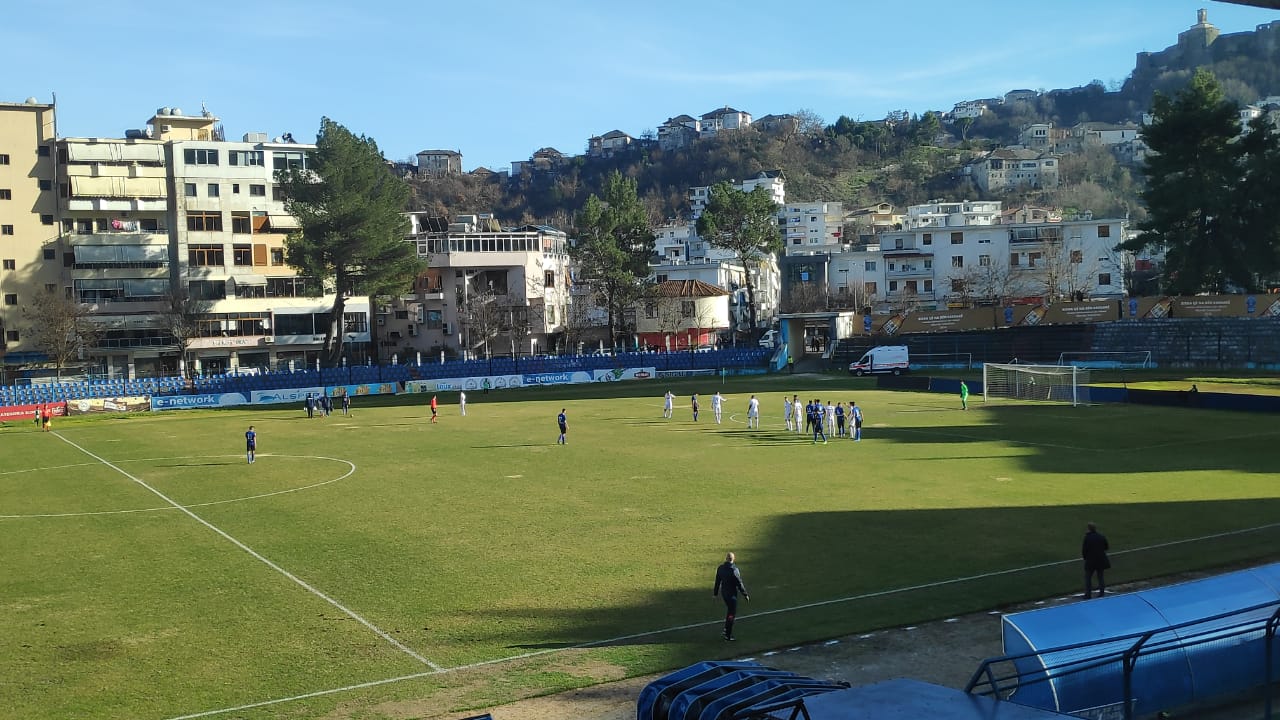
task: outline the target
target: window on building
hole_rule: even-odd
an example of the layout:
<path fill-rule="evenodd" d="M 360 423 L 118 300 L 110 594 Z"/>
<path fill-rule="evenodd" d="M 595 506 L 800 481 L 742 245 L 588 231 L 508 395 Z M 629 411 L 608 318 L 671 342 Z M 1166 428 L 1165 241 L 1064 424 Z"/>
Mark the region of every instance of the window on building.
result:
<path fill-rule="evenodd" d="M 40 179 L 42 180 L 38 180 L 38 187 L 40 191 L 51 191 L 53 185 L 52 180 Z"/>
<path fill-rule="evenodd" d="M 11 189 L 0 188 L 0 200 L 12 200 L 12 193 Z"/>
<path fill-rule="evenodd" d="M 184 150 L 184 160 L 187 165 L 219 165 L 219 151 L 215 149 L 197 149 L 193 148 Z"/>
<path fill-rule="evenodd" d="M 668 276 L 664 274 L 658 274 L 655 279 L 657 283 L 663 283 L 668 281 Z"/>
<path fill-rule="evenodd" d="M 1041 253 L 1036 252 L 1034 253 L 1027 253 L 1027 263 L 1029 267 L 1036 267 L 1042 257 Z"/>
<path fill-rule="evenodd" d="M 13 305 L 17 305 L 18 301 L 18 297 L 17 294 L 11 293 L 5 293 L 4 296 L 4 304 L 12 306 Z"/>
<path fill-rule="evenodd" d="M 1070 254 L 1070 262 L 1073 264 L 1081 264 L 1083 259 L 1081 250 L 1072 250 Z"/>
<path fill-rule="evenodd" d="M 252 246 L 247 244 L 237 244 L 233 246 L 233 264 L 237 266 L 249 266 L 253 265 L 253 259 Z"/>
<path fill-rule="evenodd" d="M 274 266 L 281 266 L 285 264 L 285 252 L 283 248 L 270 248 L 270 264 Z"/>
<path fill-rule="evenodd" d="M 76 233 L 82 235 L 93 234 L 93 221 L 87 219 L 85 220 L 80 220 L 76 221 Z"/>
<path fill-rule="evenodd" d="M 544 271 L 544 286 L 549 288 L 555 286 L 555 275 L 554 271 Z"/>
<path fill-rule="evenodd" d="M 249 195 L 256 197 L 265 197 L 266 193 L 266 189 L 265 185 L 259 184 L 251 184 L 249 187 Z"/>
<path fill-rule="evenodd" d="M 904 291 L 912 294 L 918 294 L 919 290 L 918 281 L 914 280 L 905 280 Z"/>
<path fill-rule="evenodd" d="M 248 213 L 240 213 L 234 212 L 231 215 L 232 229 L 232 234 L 252 234 L 252 227 L 250 217 Z"/>
<path fill-rule="evenodd" d="M 864 285 L 864 291 L 867 296 L 872 296 L 876 294 L 877 290 L 877 283 L 873 282 L 865 282 Z"/>
<path fill-rule="evenodd" d="M 922 236 L 922 244 L 927 246 L 932 244 L 932 233 L 924 233 Z"/>
<path fill-rule="evenodd" d="M 151 233 L 155 233 L 160 231 L 159 226 L 159 221 L 154 218 L 143 218 L 138 221 L 139 228 L 142 232 Z"/>
<path fill-rule="evenodd" d="M 10 165 L 10 156 L 7 154 L 0 154 L 0 165 Z"/>
<path fill-rule="evenodd" d="M 220 244 L 198 244 L 188 246 L 188 264 L 192 266 L 210 267 L 211 266 L 224 266 L 224 246 Z"/>
<path fill-rule="evenodd" d="M 681 301 L 681 318 L 691 318 L 694 314 L 694 301 Z"/>
<path fill-rule="evenodd" d="M 877 261 L 864 261 L 864 271 L 876 271 L 877 267 Z"/>
<path fill-rule="evenodd" d="M 933 280 L 924 280 L 923 283 L 925 293 L 933 293 Z"/>
<path fill-rule="evenodd" d="M 240 194 L 240 184 L 236 183 L 232 183 L 232 193 L 235 194 Z"/>
<path fill-rule="evenodd" d="M 443 325 L 442 314 L 442 310 L 428 310 L 426 314 L 426 325 L 427 329 L 441 329 Z"/>
<path fill-rule="evenodd" d="M 16 270 L 16 259 L 3 259 L 3 270 Z"/>
<path fill-rule="evenodd" d="M 658 316 L 658 307 L 656 302 L 646 302 L 645 307 L 645 317 L 648 319 L 656 319 Z"/>
<path fill-rule="evenodd" d="M 220 232 L 223 229 L 221 213 L 194 212 L 187 215 L 187 227 L 188 231 Z"/>
<path fill-rule="evenodd" d="M 950 236 L 950 240 L 953 245 L 963 244 L 963 232 L 958 231 L 956 232 L 952 232 Z"/>
<path fill-rule="evenodd" d="M 892 293 L 898 291 L 898 281 L 894 280 L 895 281 L 889 281 L 888 286 L 888 291 Z"/>
<path fill-rule="evenodd" d="M 215 183 L 212 183 L 207 185 L 207 196 L 212 198 L 216 197 L 220 197 L 220 190 L 219 185 Z"/>
<path fill-rule="evenodd" d="M 1110 286 L 1112 283 L 1111 273 L 1100 273 L 1098 276 L 1097 286 Z"/>
<path fill-rule="evenodd" d="M 14 225 L 8 224 L 0 225 L 0 235 L 13 236 L 15 233 Z"/>
<path fill-rule="evenodd" d="M 1103 238 L 1110 237 L 1110 225 L 1099 225 L 1097 228 L 1097 233 L 1098 237 Z"/>
<path fill-rule="evenodd" d="M 989 267 L 991 264 L 991 259 L 989 255 L 979 255 L 979 267 Z"/>
<path fill-rule="evenodd" d="M 56 251 L 52 248 L 44 248 L 43 251 L 43 260 L 56 260 Z"/>
<path fill-rule="evenodd" d="M 951 261 L 951 266 L 954 268 L 964 268 L 964 260 L 963 256 L 952 256 Z"/>
<path fill-rule="evenodd" d="M 190 280 L 188 286 L 189 297 L 194 300 L 221 300 L 226 298 L 226 281 L 222 280 Z"/>
<path fill-rule="evenodd" d="M 14 343 L 19 342 L 19 331 L 14 330 L 6 331 L 6 341 Z M 6 156 L 0 156 L 1 157 L 8 157 Z"/>
<path fill-rule="evenodd" d="M 197 197 L 197 183 L 184 183 L 184 196 L 189 197 Z"/>
<path fill-rule="evenodd" d="M 43 214 L 39 217 L 41 218 L 41 224 L 49 226 L 54 225 L 54 219 L 53 215 L 49 214 Z"/>
<path fill-rule="evenodd" d="M 1009 263 L 1011 267 L 1018 267 L 1020 264 L 1020 257 L 1018 253 L 1011 253 L 1010 256 L 1010 263 Z"/>
<path fill-rule="evenodd" d="M 231 166 L 260 166 L 264 165 L 264 151 L 232 151 L 228 153 L 228 161 Z"/>
<path fill-rule="evenodd" d="M 356 313 L 344 313 L 344 333 L 360 333 L 368 331 L 368 316 L 361 311 Z"/>
<path fill-rule="evenodd" d="M 965 290 L 965 281 L 962 279 L 951 279 L 951 292 L 956 293 L 963 293 Z"/>
<path fill-rule="evenodd" d="M 306 169 L 308 164 L 306 154 L 300 151 L 273 151 L 273 166 L 275 170 L 294 169 Z"/>
<path fill-rule="evenodd" d="M 267 297 L 305 297 L 309 295 L 309 286 L 311 285 L 305 277 L 285 277 L 281 278 L 267 278 Z"/>
<path fill-rule="evenodd" d="M 923 261 L 923 266 L 925 270 L 931 270 L 933 266 L 932 264 L 933 262 L 932 258 L 925 258 Z"/>
<path fill-rule="evenodd" d="M 272 200 L 279 202 L 285 202 L 285 194 L 283 188 L 277 185 L 272 185 Z"/>
<path fill-rule="evenodd" d="M 43 145 L 37 147 L 37 153 L 39 157 L 48 157 L 51 155 L 49 146 Z"/>

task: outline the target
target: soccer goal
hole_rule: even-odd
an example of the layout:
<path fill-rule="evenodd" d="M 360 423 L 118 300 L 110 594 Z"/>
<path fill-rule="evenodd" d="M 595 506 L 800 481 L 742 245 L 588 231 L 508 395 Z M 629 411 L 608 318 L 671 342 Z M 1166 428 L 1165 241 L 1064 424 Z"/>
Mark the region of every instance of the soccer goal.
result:
<path fill-rule="evenodd" d="M 1078 406 L 1089 402 L 1089 369 L 1071 365 L 1036 365 L 983 363 L 983 402 L 991 402 L 1003 399 Z"/>
<path fill-rule="evenodd" d="M 1096 352 L 1065 352 L 1059 355 L 1058 365 L 1072 365 L 1080 367 L 1093 368 L 1123 369 L 1128 368 L 1153 368 L 1151 351 L 1108 352 L 1104 351 Z"/>

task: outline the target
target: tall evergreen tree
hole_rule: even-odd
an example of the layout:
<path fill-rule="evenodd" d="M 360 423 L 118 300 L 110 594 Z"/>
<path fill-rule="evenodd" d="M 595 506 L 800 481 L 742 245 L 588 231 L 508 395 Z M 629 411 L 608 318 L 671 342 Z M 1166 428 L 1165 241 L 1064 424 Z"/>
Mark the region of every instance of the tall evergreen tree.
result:
<path fill-rule="evenodd" d="M 324 340 L 325 365 L 334 366 L 342 356 L 345 304 L 348 297 L 367 295 L 373 308 L 377 296 L 395 293 L 408 288 L 424 267 L 413 244 L 405 240 L 410 225 L 403 213 L 408 207 L 409 191 L 403 182 L 392 174 L 372 138 L 357 136 L 329 118 L 322 119 L 315 150 L 305 167 L 278 171 L 276 179 L 284 193 L 286 209 L 298 219 L 300 228 L 286 240 L 286 262 L 303 275 L 316 279 L 317 285 L 331 281 L 336 294 Z"/>
<path fill-rule="evenodd" d="M 772 255 L 783 250 L 783 243 L 776 216 L 779 208 L 764 187 L 758 186 L 748 193 L 737 189 L 727 182 L 721 182 L 711 186 L 708 202 L 697 222 L 698 235 L 708 240 L 712 246 L 733 252 L 742 264 L 745 271 L 745 286 L 747 291 L 750 326 L 755 329 L 757 323 L 754 272 Z"/>
<path fill-rule="evenodd" d="M 605 182 L 602 198 L 592 193 L 576 220 L 576 240 L 571 252 L 579 267 L 579 277 L 590 285 L 597 303 L 606 310 L 608 331 L 611 344 L 616 344 L 622 319 L 625 313 L 644 293 L 649 272 L 648 261 L 654 250 L 654 238 L 644 206 L 637 196 L 637 182 L 614 171 Z"/>
<path fill-rule="evenodd" d="M 1249 290 L 1260 290 L 1280 284 L 1280 204 L 1277 200 L 1280 196 L 1280 133 L 1266 114 L 1252 120 L 1246 135 L 1240 140 L 1239 146 L 1242 154 L 1243 186 L 1234 196 L 1238 208 L 1234 216 L 1238 219 L 1253 281 L 1244 286 Z"/>
<path fill-rule="evenodd" d="M 1166 292 L 1188 294 L 1204 291 L 1222 292 L 1228 285 L 1251 286 L 1249 264 L 1236 205 L 1244 173 L 1236 140 L 1240 130 L 1237 105 L 1225 99 L 1219 83 L 1209 71 L 1199 70 L 1184 89 L 1172 98 L 1158 93 L 1154 101 L 1154 120 L 1141 134 L 1150 151 L 1144 170 L 1149 185 L 1143 195 L 1148 211 L 1148 219 L 1139 225 L 1140 233 L 1123 247 L 1133 251 L 1162 248 L 1165 252 L 1164 279 Z"/>

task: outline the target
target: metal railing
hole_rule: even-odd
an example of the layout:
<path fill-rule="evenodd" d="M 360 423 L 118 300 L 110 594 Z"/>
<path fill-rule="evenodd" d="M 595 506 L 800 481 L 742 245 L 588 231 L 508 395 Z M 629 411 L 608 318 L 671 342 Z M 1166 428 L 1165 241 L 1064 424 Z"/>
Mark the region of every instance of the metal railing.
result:
<path fill-rule="evenodd" d="M 1280 628 L 1280 605 L 1273 601 L 1204 618 L 1142 632 L 985 659 L 965 686 L 965 693 L 1008 699 L 1020 688 L 1088 672 L 1100 676 L 1099 682 L 1121 682 L 1122 694 L 1120 703 L 1125 720 L 1133 720 L 1135 695 L 1134 676 L 1140 659 L 1163 653 L 1182 650 L 1250 635 L 1261 635 L 1265 640 L 1261 676 L 1255 686 L 1261 686 L 1265 693 L 1265 720 L 1272 720 L 1271 685 L 1277 680 L 1275 662 L 1277 632 Z M 1033 671 L 1024 672 L 1018 669 L 1020 660 L 1037 660 Z M 1046 662 L 1045 658 L 1071 653 L 1071 658 L 1059 663 Z M 1209 627 L 1198 627 L 1248 615 L 1255 617 Z M 1013 665 L 1013 672 L 998 675 L 995 666 Z M 1274 611 L 1267 619 L 1258 618 L 1256 612 L 1270 609 Z M 1077 712 L 1082 709 L 1059 709 L 1063 712 Z M 1207 698 L 1197 698 L 1198 703 Z"/>

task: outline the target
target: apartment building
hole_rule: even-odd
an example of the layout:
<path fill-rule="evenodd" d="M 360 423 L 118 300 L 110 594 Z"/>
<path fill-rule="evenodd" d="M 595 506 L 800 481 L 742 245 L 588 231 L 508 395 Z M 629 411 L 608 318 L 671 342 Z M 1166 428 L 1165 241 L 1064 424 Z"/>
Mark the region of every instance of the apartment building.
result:
<path fill-rule="evenodd" d="M 639 302 L 636 314 L 636 332 L 639 344 L 643 347 L 654 347 L 671 351 L 718 345 L 718 333 L 730 327 L 730 293 L 718 286 L 695 279 L 661 281 L 654 288 L 651 297 Z"/>
<path fill-rule="evenodd" d="M 755 176 L 740 182 L 730 181 L 734 188 L 746 192 L 752 192 L 758 187 L 763 187 L 775 204 L 784 205 L 786 201 L 785 184 L 785 178 L 781 170 L 762 171 Z M 690 205 L 691 218 L 695 220 L 700 217 L 709 199 L 710 186 L 696 186 L 690 188 L 688 196 Z"/>
<path fill-rule="evenodd" d="M 451 150 L 423 150 L 416 154 L 419 173 L 432 176 L 458 175 L 462 173 L 462 153 Z"/>
<path fill-rule="evenodd" d="M 992 151 L 969 165 L 968 170 L 978 188 L 987 193 L 998 193 L 1017 188 L 1053 189 L 1059 185 L 1059 169 L 1056 155 L 1042 151 L 1022 148 L 1000 148 Z"/>
<path fill-rule="evenodd" d="M 932 309 L 952 303 L 960 304 L 1024 298 L 1122 297 L 1128 257 L 1114 248 L 1123 238 L 1125 220 L 1084 218 L 1064 221 L 1049 213 L 1002 213 L 999 203 L 934 203 L 908 208 L 903 230 L 881 233 L 878 246 L 832 253 L 827 259 L 817 258 L 811 263 L 829 262 L 829 268 L 809 269 L 837 295 L 862 290 L 877 309 Z M 956 205 L 970 212 L 940 214 Z M 784 293 L 795 278 L 788 276 L 784 278 Z"/>
<path fill-rule="evenodd" d="M 570 317 L 571 268 L 566 233 L 541 224 L 502 229 L 492 215 L 461 215 L 450 220 L 420 212 L 408 213 L 411 227 L 408 241 L 415 243 L 419 256 L 427 260 L 430 267 L 412 294 L 378 311 L 381 341 L 393 352 L 433 355 L 441 352 L 468 357 L 564 350 L 562 334 Z"/>
<path fill-rule="evenodd" d="M 836 202 L 812 202 L 808 203 L 795 203 L 783 205 L 778 212 L 778 220 L 785 247 L 785 253 L 789 254 L 803 248 L 814 249 L 826 246 L 839 245 L 842 241 L 844 215 L 842 203 Z"/>
<path fill-rule="evenodd" d="M 63 261 L 58 243 L 57 208 L 54 165 L 52 155 L 55 132 L 54 106 L 31 99 L 21 103 L 0 103 L 0 362 L 11 365 L 27 362 L 41 356 L 29 340 L 26 329 L 30 323 L 22 312 L 35 295 L 42 292 L 65 292 L 62 269 Z"/>

